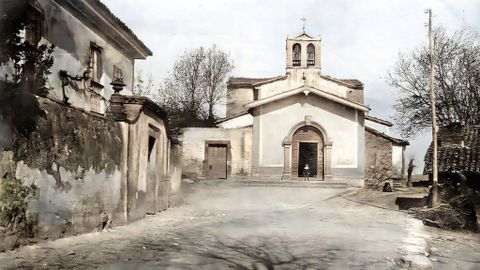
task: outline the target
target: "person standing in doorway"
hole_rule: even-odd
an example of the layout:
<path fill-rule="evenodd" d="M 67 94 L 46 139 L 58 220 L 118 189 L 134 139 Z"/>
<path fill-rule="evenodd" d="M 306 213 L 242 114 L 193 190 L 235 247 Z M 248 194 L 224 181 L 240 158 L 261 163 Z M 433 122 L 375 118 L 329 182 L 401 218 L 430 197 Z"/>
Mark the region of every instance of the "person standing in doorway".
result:
<path fill-rule="evenodd" d="M 305 181 L 309 181 L 310 168 L 309 167 L 307 163 L 303 169 L 303 173 Z"/>

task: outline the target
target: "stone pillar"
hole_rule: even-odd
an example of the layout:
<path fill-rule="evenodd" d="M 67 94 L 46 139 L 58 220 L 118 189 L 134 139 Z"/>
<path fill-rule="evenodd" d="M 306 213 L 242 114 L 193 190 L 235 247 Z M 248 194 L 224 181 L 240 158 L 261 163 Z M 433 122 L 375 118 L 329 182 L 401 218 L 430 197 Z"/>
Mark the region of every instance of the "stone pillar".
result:
<path fill-rule="evenodd" d="M 324 169 L 325 179 L 323 180 L 331 180 L 332 178 L 331 157 L 332 147 L 332 143 L 327 143 L 325 146 L 325 160 Z"/>
<path fill-rule="evenodd" d="M 291 155 L 291 143 L 285 143 L 283 144 L 284 150 L 284 164 L 282 176 L 282 180 L 285 179 L 289 179 L 291 175 L 291 161 L 290 163 Z"/>

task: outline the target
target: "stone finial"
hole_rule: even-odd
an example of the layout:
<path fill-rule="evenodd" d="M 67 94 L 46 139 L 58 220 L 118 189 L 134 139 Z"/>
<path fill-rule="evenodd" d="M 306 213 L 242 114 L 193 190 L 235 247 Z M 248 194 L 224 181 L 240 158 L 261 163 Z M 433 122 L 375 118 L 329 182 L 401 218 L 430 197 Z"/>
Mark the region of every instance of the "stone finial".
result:
<path fill-rule="evenodd" d="M 121 77 L 116 77 L 111 83 L 113 89 L 115 93 L 115 94 L 119 94 L 123 89 L 124 85 L 125 87 L 126 85 Z"/>

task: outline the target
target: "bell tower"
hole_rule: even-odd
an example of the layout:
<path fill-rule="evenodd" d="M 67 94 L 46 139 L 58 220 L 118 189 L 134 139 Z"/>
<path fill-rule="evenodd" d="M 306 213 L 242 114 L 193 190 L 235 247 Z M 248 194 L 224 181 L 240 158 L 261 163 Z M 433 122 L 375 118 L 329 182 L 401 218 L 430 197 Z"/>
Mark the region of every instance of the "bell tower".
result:
<path fill-rule="evenodd" d="M 294 38 L 287 38 L 286 43 L 286 65 L 287 73 L 293 73 L 298 71 L 311 73 L 309 72 L 313 71 L 320 74 L 321 68 L 321 38 L 314 38 L 304 32 L 302 34 Z"/>

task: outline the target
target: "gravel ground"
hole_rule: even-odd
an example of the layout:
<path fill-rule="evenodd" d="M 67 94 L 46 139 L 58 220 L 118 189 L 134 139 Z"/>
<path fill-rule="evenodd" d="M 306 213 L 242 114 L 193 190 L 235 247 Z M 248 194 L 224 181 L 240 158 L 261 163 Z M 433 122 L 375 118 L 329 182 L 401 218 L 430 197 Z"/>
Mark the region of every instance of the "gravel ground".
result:
<path fill-rule="evenodd" d="M 190 191 L 186 194 L 182 204 L 163 212 L 117 228 L 109 232 L 93 233 L 45 242 L 0 254 L 0 269 L 243 269 L 405 269 L 406 265 L 400 262 L 408 262 L 412 256 L 424 259 L 428 250 L 427 241 L 432 238 L 421 222 L 402 212 L 370 206 L 347 200 L 340 196 L 356 190 L 352 188 L 285 187 L 236 185 L 214 181 L 205 181 L 201 183 L 185 183 Z"/>
<path fill-rule="evenodd" d="M 427 252 L 435 270 L 480 270 L 480 234 L 467 231 L 449 231 L 444 229 L 429 227 L 425 227 L 424 229 L 428 236 L 425 238 L 429 247 Z M 399 192 L 387 193 L 378 191 L 364 190 L 358 190 L 345 196 L 345 199 L 381 208 L 390 209 L 398 211 L 398 206 L 394 204 L 396 197 L 400 194 L 413 194 L 423 192 L 422 189 L 416 189 L 405 192 Z"/>

